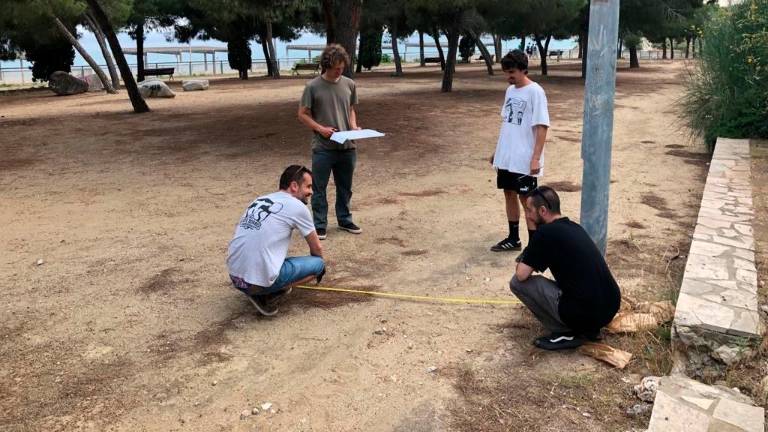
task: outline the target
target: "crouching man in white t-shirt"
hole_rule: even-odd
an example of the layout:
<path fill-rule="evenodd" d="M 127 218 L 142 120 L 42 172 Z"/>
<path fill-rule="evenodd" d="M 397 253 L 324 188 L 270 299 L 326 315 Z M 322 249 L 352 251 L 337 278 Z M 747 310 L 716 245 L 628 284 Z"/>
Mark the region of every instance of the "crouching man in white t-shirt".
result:
<path fill-rule="evenodd" d="M 524 206 L 527 195 L 537 187 L 537 177 L 543 175 L 544 158 L 543 151 L 549 124 L 549 118 L 546 95 L 542 87 L 528 78 L 528 57 L 520 50 L 513 50 L 500 60 L 510 86 L 507 88 L 501 113 L 502 122 L 495 152 L 490 159 L 491 163 L 497 171 L 497 188 L 504 191 L 509 233 L 507 237 L 491 247 L 491 251 L 498 252 L 522 250 L 519 234 L 520 204 Z M 529 241 L 532 232 L 531 227 L 528 227 Z"/>
<path fill-rule="evenodd" d="M 319 283 L 325 273 L 325 266 L 322 256 L 322 248 L 307 203 L 312 194 L 312 172 L 303 166 L 291 165 L 280 176 L 278 192 L 259 197 L 248 206 L 236 227 L 234 237 L 229 244 L 227 264 L 234 287 L 245 293 L 258 311 L 265 316 L 274 316 L 278 311 L 276 300 L 289 292 L 295 286 L 315 279 Z M 309 246 L 311 256 L 287 257 L 292 232 L 294 228 L 299 230 Z"/>

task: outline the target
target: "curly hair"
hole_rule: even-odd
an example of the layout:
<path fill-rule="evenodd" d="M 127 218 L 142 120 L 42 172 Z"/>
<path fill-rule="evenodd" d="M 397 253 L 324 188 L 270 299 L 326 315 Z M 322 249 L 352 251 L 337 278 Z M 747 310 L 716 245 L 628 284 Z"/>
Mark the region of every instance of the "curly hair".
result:
<path fill-rule="evenodd" d="M 515 49 L 503 57 L 501 61 L 503 71 L 504 70 L 517 69 L 527 73 L 528 65 L 528 58 L 526 54 L 521 50 Z"/>
<path fill-rule="evenodd" d="M 323 51 L 320 58 L 320 64 L 323 72 L 327 69 L 334 67 L 338 63 L 343 61 L 346 67 L 351 63 L 349 54 L 347 52 L 340 44 L 329 44 Z"/>

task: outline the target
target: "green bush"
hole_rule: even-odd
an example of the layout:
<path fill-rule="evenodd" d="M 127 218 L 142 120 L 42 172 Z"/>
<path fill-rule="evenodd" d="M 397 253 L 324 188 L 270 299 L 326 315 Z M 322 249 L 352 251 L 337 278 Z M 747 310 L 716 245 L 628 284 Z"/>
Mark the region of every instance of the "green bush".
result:
<path fill-rule="evenodd" d="M 392 61 L 392 59 L 390 55 L 386 53 L 385 53 L 381 55 L 381 63 L 391 63 Z"/>
<path fill-rule="evenodd" d="M 768 0 L 747 0 L 743 3 L 723 9 L 715 10 L 711 18 L 704 26 L 702 35 L 704 43 L 700 56 L 700 61 L 690 73 L 686 93 L 681 103 L 686 122 L 696 135 L 703 136 L 708 146 L 712 149 L 718 136 L 732 138 L 768 138 Z"/>

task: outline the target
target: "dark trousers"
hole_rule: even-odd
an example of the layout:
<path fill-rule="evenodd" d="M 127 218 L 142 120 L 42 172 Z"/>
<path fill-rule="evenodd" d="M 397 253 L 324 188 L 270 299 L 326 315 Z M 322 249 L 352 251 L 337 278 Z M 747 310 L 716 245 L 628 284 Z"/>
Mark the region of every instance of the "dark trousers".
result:
<path fill-rule="evenodd" d="M 352 215 L 349 207 L 352 195 L 353 174 L 356 162 L 356 153 L 355 149 L 341 150 L 323 150 L 315 149 L 313 153 L 312 160 L 313 182 L 313 195 L 311 200 L 315 229 L 326 229 L 328 223 L 327 219 L 328 207 L 326 190 L 332 172 L 336 188 L 336 202 L 335 207 L 337 220 L 340 225 L 352 222 Z"/>

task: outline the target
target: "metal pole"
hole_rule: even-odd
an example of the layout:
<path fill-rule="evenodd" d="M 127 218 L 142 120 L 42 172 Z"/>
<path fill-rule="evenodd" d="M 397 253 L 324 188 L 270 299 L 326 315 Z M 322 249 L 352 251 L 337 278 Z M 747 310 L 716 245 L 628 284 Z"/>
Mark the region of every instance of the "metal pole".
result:
<path fill-rule="evenodd" d="M 619 16 L 619 0 L 591 0 L 590 10 L 588 50 L 585 90 L 582 144 L 583 174 L 582 179 L 581 224 L 604 255 L 607 242 L 607 223 L 608 217 L 613 119 L 616 69 L 616 56 Z"/>

